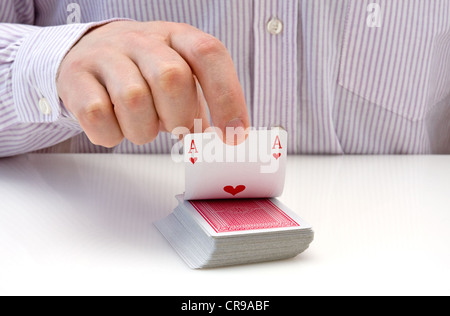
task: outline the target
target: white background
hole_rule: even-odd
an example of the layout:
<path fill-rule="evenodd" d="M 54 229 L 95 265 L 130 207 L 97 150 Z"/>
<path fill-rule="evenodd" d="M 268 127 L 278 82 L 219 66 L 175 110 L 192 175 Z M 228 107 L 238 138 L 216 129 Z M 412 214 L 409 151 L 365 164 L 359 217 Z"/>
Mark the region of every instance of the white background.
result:
<path fill-rule="evenodd" d="M 275 295 L 450 295 L 450 156 L 399 156 L 289 157 L 285 190 L 281 200 L 314 227 L 315 240 L 306 252 L 291 260 L 207 270 L 190 270 L 151 223 L 169 214 L 177 204 L 174 196 L 184 191 L 184 166 L 176 164 L 167 156 L 93 155 L 30 155 L 0 160 L 0 295 Z"/>

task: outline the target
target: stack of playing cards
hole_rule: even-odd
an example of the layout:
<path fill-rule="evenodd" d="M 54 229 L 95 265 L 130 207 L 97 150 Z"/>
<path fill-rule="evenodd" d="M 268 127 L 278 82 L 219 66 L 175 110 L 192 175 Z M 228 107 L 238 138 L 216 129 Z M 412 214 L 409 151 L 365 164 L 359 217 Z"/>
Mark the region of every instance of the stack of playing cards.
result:
<path fill-rule="evenodd" d="M 188 201 L 184 200 L 183 196 L 178 196 L 180 203 L 171 215 L 156 223 L 157 227 L 190 268 L 208 268 L 231 265 L 252 263 L 290 258 L 300 254 L 308 248 L 313 239 L 313 232 L 310 226 L 276 199 L 212 200 Z"/>
<path fill-rule="evenodd" d="M 226 145 L 215 133 L 192 134 L 185 137 L 184 148 L 184 161 L 186 168 L 186 189 L 184 194 L 177 196 L 179 204 L 172 214 L 155 224 L 176 251 L 191 268 L 206 268 L 269 261 L 294 257 L 307 249 L 312 241 L 314 234 L 311 227 L 296 214 L 275 198 L 281 195 L 284 185 L 287 150 L 287 132 L 281 129 L 250 131 L 245 143 L 235 146 Z"/>

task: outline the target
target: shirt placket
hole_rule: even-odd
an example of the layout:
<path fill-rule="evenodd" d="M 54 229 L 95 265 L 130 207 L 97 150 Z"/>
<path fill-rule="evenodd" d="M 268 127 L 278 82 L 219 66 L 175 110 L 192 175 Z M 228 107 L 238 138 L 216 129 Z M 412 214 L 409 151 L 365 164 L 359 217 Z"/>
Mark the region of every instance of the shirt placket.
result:
<path fill-rule="evenodd" d="M 295 152 L 297 126 L 297 102 L 298 97 L 297 58 L 298 0 L 267 0 L 261 1 L 254 1 L 254 19 L 253 23 L 254 43 L 254 83 L 252 120 L 255 127 L 262 127 L 281 126 L 287 130 L 289 135 L 289 152 Z"/>

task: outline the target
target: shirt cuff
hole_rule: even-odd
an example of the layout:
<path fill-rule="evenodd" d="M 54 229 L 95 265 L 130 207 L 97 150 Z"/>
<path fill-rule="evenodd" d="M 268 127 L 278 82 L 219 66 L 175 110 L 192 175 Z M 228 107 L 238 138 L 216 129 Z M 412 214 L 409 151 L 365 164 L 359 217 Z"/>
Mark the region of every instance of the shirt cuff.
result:
<path fill-rule="evenodd" d="M 112 19 L 106 21 L 84 24 L 74 24 L 50 27 L 38 27 L 25 38 L 20 46 L 15 59 L 12 72 L 12 80 L 13 98 L 16 108 L 17 118 L 19 122 L 37 123 L 49 123 L 54 122 L 62 116 L 71 119 L 75 120 L 74 116 L 64 107 L 58 95 L 56 87 L 56 81 L 58 70 L 63 59 L 69 51 L 87 31 L 95 27 L 100 26 L 115 21 L 125 19 Z"/>

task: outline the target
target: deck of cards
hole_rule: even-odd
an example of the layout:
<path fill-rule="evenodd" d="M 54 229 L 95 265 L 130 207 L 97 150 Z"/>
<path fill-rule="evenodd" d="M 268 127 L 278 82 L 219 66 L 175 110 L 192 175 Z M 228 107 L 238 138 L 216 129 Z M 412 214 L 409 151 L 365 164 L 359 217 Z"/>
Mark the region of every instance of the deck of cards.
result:
<path fill-rule="evenodd" d="M 305 251 L 313 240 L 314 234 L 311 226 L 276 198 L 282 194 L 286 169 L 287 143 L 287 132 L 279 128 L 267 130 L 251 130 L 245 142 L 235 146 L 225 144 L 216 133 L 190 134 L 184 138 L 184 161 L 186 169 L 186 184 L 185 192 L 176 197 L 180 203 L 169 216 L 154 224 L 188 266 L 194 269 L 209 268 L 269 261 L 291 258 Z"/>

